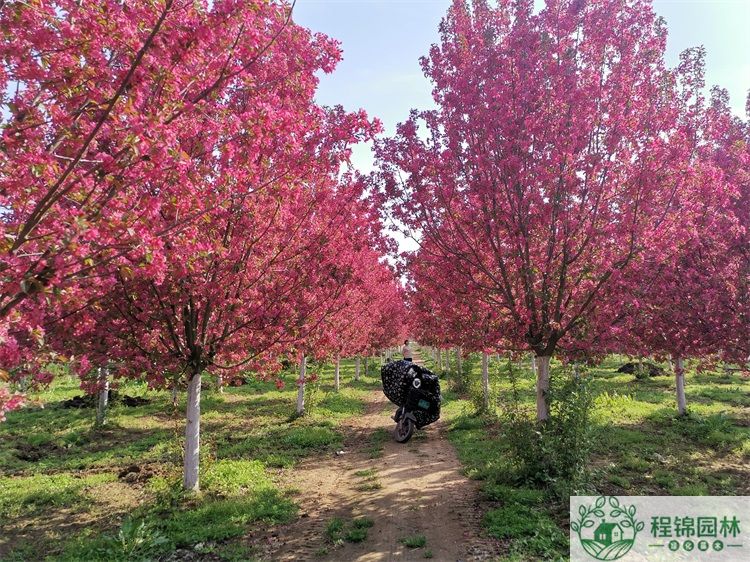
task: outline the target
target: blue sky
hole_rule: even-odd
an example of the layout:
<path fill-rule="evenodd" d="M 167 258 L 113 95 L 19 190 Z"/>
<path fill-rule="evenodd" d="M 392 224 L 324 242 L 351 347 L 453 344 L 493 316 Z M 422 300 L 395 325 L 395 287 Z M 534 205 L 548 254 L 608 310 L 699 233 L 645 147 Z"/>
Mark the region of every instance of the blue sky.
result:
<path fill-rule="evenodd" d="M 295 21 L 315 31 L 321 31 L 341 41 L 345 57 L 333 74 L 322 78 L 318 95 L 319 102 L 328 105 L 341 104 L 348 109 L 364 108 L 370 115 L 380 118 L 389 134 L 393 132 L 396 124 L 406 118 L 411 108 L 424 108 L 431 105 L 430 84 L 423 76 L 418 61 L 438 39 L 438 25 L 451 0 L 296 0 Z M 729 90 L 735 112 L 743 116 L 746 95 L 750 87 L 750 0 L 654 0 L 655 11 L 666 18 L 669 30 L 668 61 L 674 65 L 681 50 L 703 44 L 707 50 L 707 84 L 720 84 Z M 366 146 L 358 146 L 353 157 L 354 165 L 366 172 L 371 166 L 370 148 Z"/>

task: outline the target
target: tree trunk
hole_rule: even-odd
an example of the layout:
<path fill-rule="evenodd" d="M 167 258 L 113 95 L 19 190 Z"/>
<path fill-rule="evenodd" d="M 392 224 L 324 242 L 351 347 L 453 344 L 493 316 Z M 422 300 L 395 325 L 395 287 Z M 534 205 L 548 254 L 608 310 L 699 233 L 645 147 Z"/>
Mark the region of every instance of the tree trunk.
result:
<path fill-rule="evenodd" d="M 106 417 L 109 398 L 109 392 L 110 386 L 107 367 L 98 367 L 98 375 L 99 391 L 95 427 L 100 427 L 106 424 Z"/>
<path fill-rule="evenodd" d="M 217 386 L 218 392 L 223 394 L 224 392 L 224 388 L 223 379 L 222 375 L 218 374 L 217 377 Z"/>
<path fill-rule="evenodd" d="M 457 371 L 458 375 L 462 375 L 462 351 L 460 346 L 456 348 L 456 349 Z"/>
<path fill-rule="evenodd" d="M 530 363 L 531 365 L 531 370 L 534 377 L 538 376 L 537 375 L 536 357 L 532 354 Z"/>
<path fill-rule="evenodd" d="M 482 355 L 482 377 L 483 399 L 483 409 L 487 411 L 489 410 L 490 402 L 489 371 L 489 354 L 485 352 Z"/>
<path fill-rule="evenodd" d="M 365 376 L 368 376 L 368 363 L 369 357 L 365 357 L 364 360 L 364 372 Z"/>
<path fill-rule="evenodd" d="M 359 381 L 360 379 L 360 374 L 361 360 L 359 356 L 357 356 L 355 360 L 355 381 Z"/>
<path fill-rule="evenodd" d="M 686 414 L 685 380 L 684 379 L 684 360 L 678 356 L 675 359 L 675 366 L 674 370 L 675 374 L 678 415 L 682 416 Z"/>
<path fill-rule="evenodd" d="M 307 356 L 303 355 L 300 362 L 300 366 L 298 382 L 298 391 L 297 400 L 296 411 L 298 415 L 304 415 L 304 394 L 305 388 L 306 366 L 306 357 Z"/>
<path fill-rule="evenodd" d="M 183 485 L 186 490 L 199 491 L 199 463 L 200 441 L 200 412 L 201 390 L 201 373 L 194 373 L 188 384 L 187 393 L 186 423 L 185 438 L 184 469 Z"/>
<path fill-rule="evenodd" d="M 577 361 L 573 363 L 573 376 L 576 380 L 580 378 L 580 367 L 578 362 Z"/>
<path fill-rule="evenodd" d="M 176 408 L 178 403 L 177 381 L 175 380 L 172 387 L 171 392 L 172 404 L 174 408 Z"/>
<path fill-rule="evenodd" d="M 335 363 L 335 390 L 338 392 L 340 388 L 340 357 L 337 353 Z"/>
<path fill-rule="evenodd" d="M 439 347 L 437 350 L 437 356 L 438 370 L 441 374 L 443 372 L 442 355 L 441 350 Z"/>
<path fill-rule="evenodd" d="M 549 408 L 548 399 L 550 372 L 550 356 L 535 356 L 535 368 L 537 376 L 536 394 L 537 412 L 537 421 L 544 421 L 548 419 L 549 415 Z"/>

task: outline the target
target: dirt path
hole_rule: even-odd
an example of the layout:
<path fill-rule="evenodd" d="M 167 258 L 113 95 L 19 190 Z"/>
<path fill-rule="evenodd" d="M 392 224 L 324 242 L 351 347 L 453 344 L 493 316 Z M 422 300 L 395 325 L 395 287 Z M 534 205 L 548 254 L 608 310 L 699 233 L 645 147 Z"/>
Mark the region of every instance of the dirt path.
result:
<path fill-rule="evenodd" d="M 258 533 L 252 543 L 263 552 L 264 559 L 277 561 L 318 560 L 369 562 L 397 560 L 425 560 L 425 552 L 435 560 L 449 562 L 491 559 L 496 550 L 494 540 L 478 536 L 481 518 L 476 485 L 461 474 L 461 465 L 440 421 L 419 432 L 406 444 L 397 444 L 389 434 L 395 425 L 390 417 L 396 409 L 380 391 L 374 391 L 369 398 L 365 415 L 348 420 L 341 429 L 347 437 L 343 454 L 314 459 L 296 467 L 284 483 L 301 491 L 296 500 L 301 503 L 302 517 L 292 524 L 277 529 L 271 533 Z M 348 521 L 356 517 L 370 517 L 374 522 L 365 541 L 334 546 L 326 539 L 326 525 L 334 516 Z M 400 542 L 404 537 L 421 534 L 427 538 L 424 548 L 409 548 Z"/>

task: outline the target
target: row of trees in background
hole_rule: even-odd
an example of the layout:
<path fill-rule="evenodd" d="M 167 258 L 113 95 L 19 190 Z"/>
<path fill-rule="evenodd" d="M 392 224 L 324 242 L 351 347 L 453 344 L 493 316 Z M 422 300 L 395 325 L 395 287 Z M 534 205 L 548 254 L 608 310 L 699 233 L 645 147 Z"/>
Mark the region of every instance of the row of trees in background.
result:
<path fill-rule="evenodd" d="M 647 0 L 551 0 L 536 14 L 533 0 L 455 0 L 440 28 L 440 41 L 421 62 L 426 76 L 432 81 L 436 110 L 414 111 L 393 136 L 375 143 L 380 169 L 374 176 L 387 208 L 419 243 L 419 249 L 406 257 L 416 337 L 425 344 L 461 346 L 465 351 L 532 351 L 537 369 L 537 419 L 548 418 L 549 358 L 590 359 L 612 352 L 675 357 L 679 410 L 685 413 L 683 360 L 688 357 L 718 357 L 744 363 L 750 353 L 750 124 L 732 116 L 726 91 L 716 88 L 705 99 L 703 48 L 685 50 L 676 69 L 663 62 L 668 31 Z"/>
<path fill-rule="evenodd" d="M 382 236 L 378 214 L 364 196 L 363 185 L 346 172 L 351 144 L 372 138 L 379 126 L 364 115 L 316 105 L 317 72 L 331 72 L 341 56 L 337 42 L 294 24 L 288 4 L 261 0 L 90 2 L 59 0 L 48 2 L 14 2 L 0 10 L 3 101 L 0 204 L 0 363 L 7 378 L 44 384 L 52 377 L 43 369 L 47 360 L 69 360 L 90 390 L 105 388 L 108 376 L 146 379 L 152 388 L 188 388 L 184 486 L 193 490 L 199 487 L 200 398 L 202 374 L 212 372 L 226 384 L 246 371 L 273 377 L 285 357 L 295 362 L 306 356 L 366 353 L 402 338 L 403 297 L 397 278 L 383 258 L 389 246 Z M 0 412 L 19 406 L 20 398 L 0 390 Z"/>

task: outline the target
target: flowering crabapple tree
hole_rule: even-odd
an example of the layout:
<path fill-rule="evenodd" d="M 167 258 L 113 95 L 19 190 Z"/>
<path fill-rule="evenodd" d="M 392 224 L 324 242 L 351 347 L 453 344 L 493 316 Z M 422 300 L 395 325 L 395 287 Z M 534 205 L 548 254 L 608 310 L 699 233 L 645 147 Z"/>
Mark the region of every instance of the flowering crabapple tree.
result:
<path fill-rule="evenodd" d="M 170 249 L 164 237 L 226 202 L 206 188 L 207 172 L 220 156 L 215 147 L 248 146 L 248 105 L 267 123 L 272 123 L 278 108 L 298 91 L 308 94 L 317 82 L 312 71 L 331 71 L 340 53 L 336 42 L 293 24 L 289 4 L 259 0 L 138 0 L 128 1 L 52 0 L 44 2 L 3 2 L 0 14 L 2 68 L 0 75 L 2 133 L 0 163 L 0 364 L 19 377 L 44 341 L 43 324 L 54 301 L 78 290 L 78 280 L 86 279 L 87 299 L 112 290 L 113 276 L 99 275 L 99 266 L 123 266 L 160 280 Z M 274 134 L 276 127 L 266 127 L 263 134 Z"/>
<path fill-rule="evenodd" d="M 306 339 L 350 279 L 351 273 L 334 259 L 332 248 L 347 231 L 346 205 L 361 194 L 337 183 L 340 167 L 349 157 L 349 145 L 370 137 L 376 128 L 362 113 L 349 114 L 338 108 L 326 110 L 313 103 L 318 71 L 332 71 L 340 55 L 337 45 L 323 36 L 315 36 L 290 22 L 284 6 L 273 4 L 273 18 L 264 2 L 255 9 L 243 3 L 212 3 L 218 22 L 236 22 L 236 27 L 222 30 L 233 42 L 221 53 L 220 75 L 226 75 L 229 85 L 220 96 L 210 92 L 207 100 L 219 104 L 216 112 L 197 112 L 194 123 L 172 130 L 188 169 L 165 167 L 148 189 L 159 197 L 158 212 L 148 217 L 149 232 L 159 232 L 159 253 L 146 244 L 121 249 L 118 259 L 95 262 L 92 275 L 77 279 L 76 290 L 65 295 L 58 314 L 47 323 L 67 323 L 67 333 L 81 341 L 92 342 L 90 354 L 75 358 L 82 373 L 111 361 L 116 376 L 145 377 L 153 387 L 171 385 L 168 378 L 180 378 L 188 389 L 184 482 L 186 489 L 199 488 L 200 397 L 201 377 L 205 370 L 231 377 L 245 370 L 268 374 L 278 368 L 277 358 Z M 184 201 L 173 191 L 179 183 L 197 203 L 198 213 L 183 207 Z M 175 119 L 183 114 L 183 105 L 173 108 Z M 188 80 L 187 89 L 206 88 Z M 132 200 L 136 212 L 140 201 Z"/>
<path fill-rule="evenodd" d="M 19 393 L 12 393 L 7 387 L 0 383 L 0 421 L 5 421 L 5 414 L 19 408 L 24 404 L 24 397 Z"/>
<path fill-rule="evenodd" d="M 453 285 L 451 279 L 445 276 L 451 269 L 442 265 L 443 256 L 429 251 L 430 241 L 425 241 L 419 255 L 420 259 L 412 261 L 409 268 L 413 285 L 410 292 L 412 309 L 415 316 L 415 333 L 427 338 L 439 334 L 440 340 L 452 343 L 462 350 L 468 352 L 478 352 L 482 354 L 482 403 L 484 410 L 490 407 L 489 363 L 490 353 L 507 348 L 507 343 L 503 342 L 499 335 L 495 308 L 482 301 L 474 300 L 473 293 L 460 286 Z"/>
<path fill-rule="evenodd" d="M 376 214 L 372 212 L 367 202 L 361 197 L 363 184 L 342 182 L 339 189 L 328 203 L 320 205 L 312 223 L 303 231 L 307 237 L 314 236 L 316 230 L 320 232 L 319 246 L 312 258 L 311 265 L 317 268 L 324 267 L 328 264 L 340 282 L 335 291 L 326 290 L 319 284 L 299 296 L 304 299 L 326 297 L 326 301 L 303 320 L 303 324 L 293 328 L 305 337 L 299 337 L 300 373 L 298 378 L 297 415 L 303 415 L 305 406 L 306 358 L 312 356 L 319 361 L 339 351 L 342 339 L 352 334 L 350 318 L 363 320 L 360 337 L 366 338 L 369 330 L 368 322 L 359 316 L 359 312 L 378 305 L 382 288 L 378 283 L 385 283 L 385 287 L 394 286 L 395 280 L 392 275 L 374 275 L 373 272 L 390 273 L 379 268 L 381 255 L 376 249 L 379 245 L 379 231 Z"/>
<path fill-rule="evenodd" d="M 282 182 L 251 193 L 239 193 L 230 203 L 204 215 L 201 221 L 183 229 L 180 235 L 170 237 L 171 251 L 162 281 L 141 277 L 135 272 L 117 271 L 118 285 L 107 297 L 96 302 L 108 321 L 98 318 L 90 306 L 69 318 L 71 334 L 80 339 L 105 341 L 109 357 L 85 357 L 94 365 L 110 359 L 120 366 L 118 376 L 145 377 L 153 387 L 168 386 L 164 373 L 179 375 L 188 389 L 184 486 L 189 489 L 199 488 L 200 398 L 202 373 L 210 371 L 227 379 L 248 371 L 269 375 L 279 369 L 278 357 L 293 349 L 301 349 L 314 338 L 319 327 L 336 308 L 340 295 L 353 276 L 343 256 L 332 251 L 345 238 L 348 215 L 343 211 L 351 194 L 334 192 L 323 178 L 311 189 L 308 162 L 305 182 Z M 236 178 L 227 174 L 213 186 L 217 190 L 223 181 L 234 189 Z M 315 160 L 337 169 L 338 163 L 322 156 Z M 313 147 L 299 147 L 302 152 L 311 153 Z"/>
<path fill-rule="evenodd" d="M 671 356 L 674 361 L 675 379 L 678 413 L 683 416 L 686 412 L 684 359 L 691 357 L 718 356 L 726 340 L 724 336 L 730 331 L 734 289 L 730 286 L 737 278 L 731 254 L 727 251 L 725 233 L 733 231 L 732 216 L 723 212 L 715 189 L 712 200 L 706 204 L 695 224 L 694 235 L 682 241 L 673 256 L 662 256 L 659 262 L 647 260 L 637 266 L 642 283 L 641 287 L 631 286 L 632 301 L 625 309 L 627 316 L 623 321 L 628 333 L 620 342 L 632 342 L 630 349 L 639 355 L 652 354 Z M 725 195 L 724 204 L 728 204 L 730 198 Z M 716 181 L 712 177 L 704 181 Z M 690 205 L 695 209 L 693 198 Z"/>
<path fill-rule="evenodd" d="M 746 102 L 746 115 L 744 120 L 732 114 L 729 105 L 729 97 L 725 90 L 714 88 L 710 106 L 708 119 L 710 150 L 706 156 L 722 172 L 724 181 L 730 183 L 730 200 L 725 209 L 734 219 L 734 229 L 724 232 L 727 253 L 731 260 L 731 268 L 727 275 L 726 283 L 731 296 L 727 322 L 728 329 L 724 332 L 720 349 L 725 359 L 745 365 L 750 361 L 750 340 L 747 336 L 750 331 L 750 94 Z"/>
<path fill-rule="evenodd" d="M 607 322 L 595 320 L 613 300 L 611 285 L 629 271 L 638 255 L 669 253 L 682 227 L 673 201 L 686 185 L 693 148 L 691 101 L 701 87 L 692 77 L 700 71 L 701 57 L 685 56 L 677 70 L 664 67 L 666 30 L 647 0 L 551 0 L 536 14 L 532 0 L 490 2 L 455 0 L 440 27 L 440 41 L 421 62 L 426 76 L 433 82 L 436 110 L 414 111 L 394 137 L 377 143 L 380 172 L 375 176 L 398 219 L 443 257 L 454 283 L 472 291 L 473 298 L 497 309 L 498 330 L 512 347 L 527 347 L 537 356 L 537 420 L 547 419 L 550 356 L 584 325 L 607 331 Z"/>
<path fill-rule="evenodd" d="M 380 262 L 380 254 L 373 249 L 363 252 L 361 264 L 355 269 L 357 280 L 348 287 L 344 297 L 346 304 L 339 312 L 331 316 L 326 323 L 326 329 L 329 334 L 334 358 L 334 387 L 337 392 L 340 387 L 340 357 L 350 355 L 369 355 L 380 349 L 393 345 L 401 334 L 404 316 L 402 292 L 393 272 L 386 264 Z"/>
<path fill-rule="evenodd" d="M 750 281 L 750 239 L 748 235 L 748 166 L 750 155 L 747 146 L 748 126 L 730 113 L 726 92 L 715 87 L 701 134 L 702 141 L 696 179 L 699 185 L 712 185 L 712 190 L 693 190 L 689 199 L 677 201 L 683 221 L 691 225 L 671 257 L 662 255 L 658 262 L 645 262 L 638 268 L 642 286 L 636 289 L 638 297 L 628 316 L 629 331 L 636 340 L 636 347 L 661 354 L 671 355 L 674 360 L 678 414 L 684 415 L 686 411 L 684 360 L 689 357 L 721 357 L 734 362 L 745 363 L 748 356 L 747 334 L 750 329 L 747 322 L 749 310 L 747 288 Z"/>

